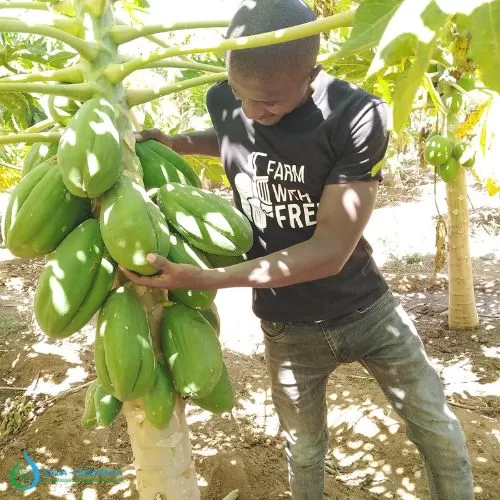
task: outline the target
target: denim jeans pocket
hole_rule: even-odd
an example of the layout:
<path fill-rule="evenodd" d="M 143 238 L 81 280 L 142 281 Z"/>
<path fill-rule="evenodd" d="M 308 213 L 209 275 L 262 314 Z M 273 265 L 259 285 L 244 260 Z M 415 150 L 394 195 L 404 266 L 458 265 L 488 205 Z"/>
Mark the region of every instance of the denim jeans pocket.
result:
<path fill-rule="evenodd" d="M 287 332 L 287 323 L 274 321 L 261 320 L 261 327 L 266 337 L 271 340 L 278 340 L 285 336 Z"/>

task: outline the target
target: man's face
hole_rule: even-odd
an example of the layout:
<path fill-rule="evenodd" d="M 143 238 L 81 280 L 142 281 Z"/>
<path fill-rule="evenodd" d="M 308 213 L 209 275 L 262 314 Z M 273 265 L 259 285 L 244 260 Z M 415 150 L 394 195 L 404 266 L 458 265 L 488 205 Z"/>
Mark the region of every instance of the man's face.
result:
<path fill-rule="evenodd" d="M 305 77 L 298 77 L 292 78 L 288 75 L 275 75 L 269 74 L 265 76 L 249 76 L 234 69 L 229 69 L 228 80 L 234 95 L 241 103 L 244 114 L 250 119 L 262 125 L 267 126 L 275 125 L 286 115 L 302 104 L 310 95 L 311 73 Z"/>

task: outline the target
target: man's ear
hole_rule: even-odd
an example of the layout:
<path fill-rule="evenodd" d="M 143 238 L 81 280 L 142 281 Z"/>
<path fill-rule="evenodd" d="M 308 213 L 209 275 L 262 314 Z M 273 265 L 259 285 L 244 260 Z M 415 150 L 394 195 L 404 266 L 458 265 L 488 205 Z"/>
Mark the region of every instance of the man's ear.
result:
<path fill-rule="evenodd" d="M 316 66 L 315 66 L 311 72 L 310 77 L 310 83 L 311 83 L 315 80 L 319 73 L 323 68 L 324 67 L 320 64 Z"/>

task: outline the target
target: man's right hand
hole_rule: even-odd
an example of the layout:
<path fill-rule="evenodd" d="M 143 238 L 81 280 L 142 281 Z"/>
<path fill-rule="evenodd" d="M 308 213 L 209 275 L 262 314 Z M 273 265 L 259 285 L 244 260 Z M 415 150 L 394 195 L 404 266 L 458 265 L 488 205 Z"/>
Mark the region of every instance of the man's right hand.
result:
<path fill-rule="evenodd" d="M 157 128 L 151 128 L 149 129 L 144 129 L 139 132 L 135 132 L 135 137 L 137 142 L 142 142 L 148 140 L 155 140 L 169 147 L 170 148 L 175 150 L 173 138 L 163 133 Z"/>

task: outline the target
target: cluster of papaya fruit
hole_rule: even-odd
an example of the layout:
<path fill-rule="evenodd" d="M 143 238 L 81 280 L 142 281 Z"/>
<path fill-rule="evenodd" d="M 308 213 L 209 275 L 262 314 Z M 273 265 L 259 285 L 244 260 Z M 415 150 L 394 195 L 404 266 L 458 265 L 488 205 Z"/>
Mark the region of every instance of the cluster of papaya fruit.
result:
<path fill-rule="evenodd" d="M 154 141 L 138 142 L 134 148 L 143 170 L 143 183 L 138 181 L 123 167 L 125 142 L 121 136 L 115 107 L 105 99 L 95 98 L 71 109 L 58 144 L 37 144 L 31 147 L 25 159 L 22 180 L 12 191 L 2 223 L 3 241 L 14 255 L 25 258 L 48 255 L 35 292 L 34 315 L 41 330 L 51 338 L 64 338 L 78 331 L 98 312 L 94 353 L 97 378 L 88 387 L 82 425 L 86 428 L 110 424 L 120 412 L 123 402 L 142 398 L 146 417 L 155 427 L 168 427 L 178 394 L 191 398 L 201 407 L 213 412 L 230 411 L 234 403 L 233 391 L 218 339 L 220 320 L 214 301 L 216 290 L 171 290 L 164 310 L 160 351 L 153 347 L 147 311 L 131 284 L 115 278 L 119 266 L 147 276 L 158 272 L 146 259 L 147 253 L 157 253 L 174 262 L 209 268 L 240 262 L 252 244 L 252 229 L 247 219 L 223 198 L 203 189 L 196 173 L 182 157 L 167 147 Z M 152 200 L 149 188 L 157 188 Z"/>
<path fill-rule="evenodd" d="M 437 174 L 447 183 L 453 182 L 456 178 L 460 167 L 471 168 L 475 162 L 475 153 L 466 141 L 457 140 L 452 135 L 444 136 L 433 133 L 428 136 L 424 149 L 424 157 L 427 162 L 434 167 Z"/>
<path fill-rule="evenodd" d="M 430 165 L 434 167 L 437 174 L 447 183 L 453 182 L 457 177 L 460 167 L 471 168 L 475 162 L 475 152 L 469 143 L 455 137 L 453 131 L 464 120 L 464 96 L 475 89 L 476 79 L 473 74 L 464 74 L 457 81 L 450 75 L 436 71 L 436 86 L 447 114 L 447 129 L 445 134 L 439 135 L 436 131 L 428 135 L 424 148 L 424 158 Z"/>

